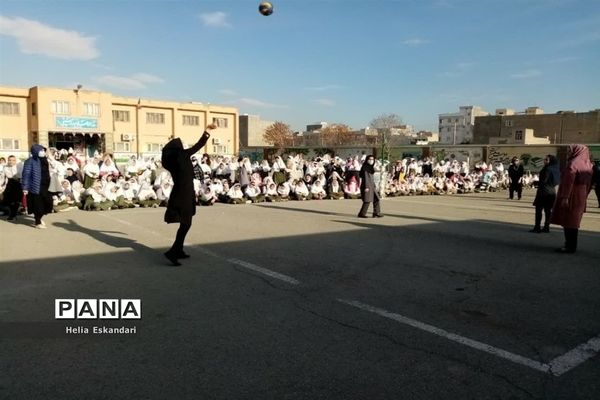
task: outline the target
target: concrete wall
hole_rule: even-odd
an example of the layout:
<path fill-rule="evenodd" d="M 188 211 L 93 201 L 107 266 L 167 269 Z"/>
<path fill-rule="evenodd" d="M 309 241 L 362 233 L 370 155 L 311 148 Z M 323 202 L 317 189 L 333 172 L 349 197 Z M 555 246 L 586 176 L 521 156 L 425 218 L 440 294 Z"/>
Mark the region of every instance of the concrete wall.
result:
<path fill-rule="evenodd" d="M 581 143 L 600 143 L 600 110 L 581 113 L 571 113 L 532 115 L 485 116 L 475 118 L 474 143 L 479 144 L 489 144 L 491 137 L 510 138 L 515 129 L 533 129 L 535 137 L 548 137 L 551 143 L 558 144 Z"/>
<path fill-rule="evenodd" d="M 271 146 L 262 138 L 266 129 L 274 123 L 273 121 L 263 120 L 258 116 L 254 115 L 242 115 L 239 117 L 240 129 L 240 145 L 242 148 L 255 147 L 267 147 Z"/>

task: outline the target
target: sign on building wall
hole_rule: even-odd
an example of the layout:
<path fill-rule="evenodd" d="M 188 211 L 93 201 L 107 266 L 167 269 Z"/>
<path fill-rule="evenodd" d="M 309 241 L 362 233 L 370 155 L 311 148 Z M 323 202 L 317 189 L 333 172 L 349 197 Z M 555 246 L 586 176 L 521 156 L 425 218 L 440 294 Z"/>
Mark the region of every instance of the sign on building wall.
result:
<path fill-rule="evenodd" d="M 63 117 L 56 117 L 56 126 L 63 128 L 70 128 L 93 129 L 98 128 L 97 119 L 91 118 L 85 118 Z"/>

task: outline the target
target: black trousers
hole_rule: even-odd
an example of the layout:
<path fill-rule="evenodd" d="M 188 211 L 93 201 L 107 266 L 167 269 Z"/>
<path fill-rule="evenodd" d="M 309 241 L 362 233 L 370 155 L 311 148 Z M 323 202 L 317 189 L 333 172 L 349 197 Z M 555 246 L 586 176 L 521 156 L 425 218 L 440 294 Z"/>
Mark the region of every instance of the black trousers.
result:
<path fill-rule="evenodd" d="M 578 233 L 578 229 L 576 228 L 568 228 L 564 227 L 565 245 L 564 247 L 569 250 L 574 251 L 577 249 Z"/>
<path fill-rule="evenodd" d="M 509 186 L 509 198 L 512 200 L 514 196 L 514 192 L 516 191 L 517 193 L 518 199 L 521 199 L 522 195 L 522 184 L 520 183 L 511 183 Z"/>
<path fill-rule="evenodd" d="M 596 184 L 595 187 L 595 193 L 598 201 L 598 205 L 600 208 L 600 184 Z"/>
<path fill-rule="evenodd" d="M 185 224 L 181 223 L 176 235 L 176 238 L 169 252 L 176 254 L 179 254 L 183 252 L 183 246 L 185 239 L 186 236 L 191 227 L 191 224 Z"/>
<path fill-rule="evenodd" d="M 373 204 L 373 215 L 379 215 L 380 213 L 380 203 L 379 198 L 375 197 Z M 360 216 L 366 216 L 369 208 L 370 202 L 363 202 L 361 209 L 359 213 Z"/>
<path fill-rule="evenodd" d="M 549 228 L 552 210 L 555 199 L 555 196 L 549 196 L 541 200 L 536 202 L 535 211 L 535 228 L 541 228 L 542 212 L 543 211 L 545 215 L 544 228 Z"/>
<path fill-rule="evenodd" d="M 16 217 L 21 204 L 20 202 L 14 202 L 9 204 L 9 214 L 8 218 L 11 219 L 17 218 Z"/>

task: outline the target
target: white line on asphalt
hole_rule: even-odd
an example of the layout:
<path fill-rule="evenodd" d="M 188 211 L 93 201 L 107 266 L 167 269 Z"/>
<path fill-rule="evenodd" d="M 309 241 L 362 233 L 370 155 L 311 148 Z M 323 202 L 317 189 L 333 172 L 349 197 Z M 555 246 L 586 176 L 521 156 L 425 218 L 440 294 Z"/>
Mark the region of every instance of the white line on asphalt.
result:
<path fill-rule="evenodd" d="M 430 333 L 443 337 L 447 339 L 476 349 L 508 360 L 548 374 L 550 370 L 550 366 L 492 346 L 487 344 L 470 339 L 447 331 L 398 314 L 392 313 L 382 309 L 374 307 L 355 301 L 351 301 L 338 299 L 338 301 L 360 309 L 374 313 L 379 315 Z"/>
<path fill-rule="evenodd" d="M 552 375 L 559 376 L 598 354 L 600 351 L 600 335 L 599 335 L 580 345 L 565 354 L 554 359 L 549 364 Z"/>
<path fill-rule="evenodd" d="M 263 274 L 271 277 L 277 279 L 284 281 L 291 284 L 296 285 L 300 284 L 300 281 L 286 275 L 278 273 L 245 261 L 233 258 L 228 258 L 226 261 Z"/>
<path fill-rule="evenodd" d="M 210 250 L 196 247 L 194 249 L 211 256 L 248 269 L 291 284 L 296 285 L 300 284 L 300 281 L 288 276 L 259 266 L 239 259 L 223 257 L 216 253 Z M 129 226 L 133 226 L 131 223 L 105 215 L 103 215 L 104 217 Z M 154 235 L 162 237 L 158 232 L 148 229 L 143 230 Z"/>

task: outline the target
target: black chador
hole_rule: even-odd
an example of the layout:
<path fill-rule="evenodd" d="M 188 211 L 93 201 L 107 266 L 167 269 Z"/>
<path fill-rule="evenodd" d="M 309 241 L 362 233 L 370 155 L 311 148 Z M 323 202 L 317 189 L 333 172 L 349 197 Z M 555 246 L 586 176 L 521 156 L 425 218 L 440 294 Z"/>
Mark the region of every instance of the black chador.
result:
<path fill-rule="evenodd" d="M 165 223 L 180 223 L 173 246 L 164 254 L 167 258 L 175 266 L 181 265 L 177 260 L 190 257 L 183 250 L 183 244 L 187 233 L 191 227 L 192 219 L 196 212 L 195 195 L 193 179 L 194 179 L 194 170 L 191 160 L 191 156 L 196 153 L 205 145 L 211 135 L 205 131 L 199 141 L 194 145 L 188 149 L 184 149 L 181 140 L 178 138 L 172 140 L 163 147 L 162 154 L 162 164 L 170 173 L 173 179 L 174 185 L 168 203 L 164 218 Z"/>

